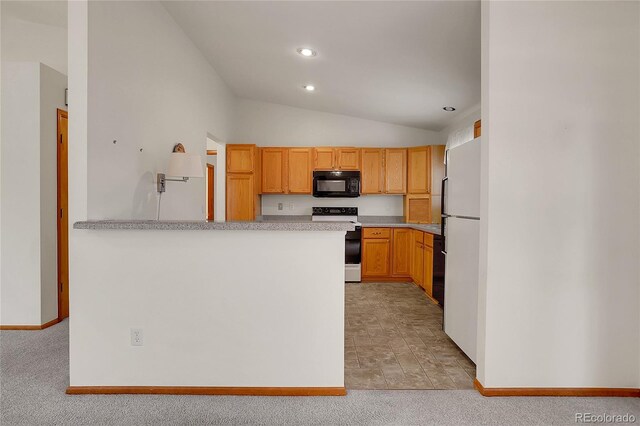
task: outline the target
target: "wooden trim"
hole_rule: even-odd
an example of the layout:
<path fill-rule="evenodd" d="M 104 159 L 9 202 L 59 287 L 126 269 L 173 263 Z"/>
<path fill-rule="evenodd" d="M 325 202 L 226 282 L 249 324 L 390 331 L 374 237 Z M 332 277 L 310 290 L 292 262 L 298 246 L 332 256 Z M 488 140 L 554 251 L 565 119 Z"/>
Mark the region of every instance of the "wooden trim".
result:
<path fill-rule="evenodd" d="M 481 120 L 479 120 L 474 123 L 474 138 L 477 138 L 481 136 Z"/>
<path fill-rule="evenodd" d="M 217 155 L 217 150 L 206 150 L 206 155 Z"/>
<path fill-rule="evenodd" d="M 56 318 L 42 325 L 0 325 L 0 330 L 42 330 L 59 323 L 61 319 Z"/>
<path fill-rule="evenodd" d="M 69 386 L 65 393 L 74 395 L 83 394 L 158 394 L 181 395 L 243 395 L 247 396 L 251 395 L 256 396 L 342 396 L 346 395 L 346 391 L 345 387 L 196 387 L 174 386 Z"/>
<path fill-rule="evenodd" d="M 410 282 L 412 281 L 411 277 L 407 276 L 395 276 L 391 277 L 387 276 L 361 276 L 361 282 L 375 282 L 379 283 L 392 282 Z"/>
<path fill-rule="evenodd" d="M 206 215 L 208 220 L 214 220 L 215 216 L 215 169 L 214 165 L 207 163 L 207 210 Z"/>
<path fill-rule="evenodd" d="M 474 381 L 474 386 L 481 395 L 489 397 L 496 396 L 553 396 L 584 397 L 631 397 L 640 398 L 640 388 L 563 388 L 561 387 L 551 388 L 485 388 L 476 378 Z"/>
<path fill-rule="evenodd" d="M 56 285 L 57 293 L 57 310 L 58 322 L 69 316 L 69 249 L 68 214 L 68 112 L 61 109 L 57 109 L 56 152 L 56 197 L 57 201 L 56 220 L 56 249 L 57 281 Z M 63 127 L 63 119 L 67 124 Z M 63 128 L 67 129 L 63 134 Z"/>

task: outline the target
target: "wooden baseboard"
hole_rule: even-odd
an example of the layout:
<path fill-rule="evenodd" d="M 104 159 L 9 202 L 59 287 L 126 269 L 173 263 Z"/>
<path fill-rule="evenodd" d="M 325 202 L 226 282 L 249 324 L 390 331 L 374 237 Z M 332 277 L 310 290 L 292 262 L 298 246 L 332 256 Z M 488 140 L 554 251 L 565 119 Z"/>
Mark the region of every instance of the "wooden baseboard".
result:
<path fill-rule="evenodd" d="M 368 277 L 364 276 L 366 277 L 361 277 L 361 282 L 378 282 L 382 283 L 389 282 L 410 282 L 412 281 L 410 277 Z"/>
<path fill-rule="evenodd" d="M 552 396 L 557 397 L 561 396 L 572 397 L 631 397 L 640 398 L 640 389 L 636 388 L 486 388 L 475 378 L 474 383 L 475 387 L 481 395 L 489 397 L 497 396 L 501 397 L 514 396 Z"/>
<path fill-rule="evenodd" d="M 42 330 L 47 328 L 60 322 L 61 321 L 57 318 L 53 320 L 41 325 L 0 325 L 0 330 Z"/>
<path fill-rule="evenodd" d="M 343 387 L 192 387 L 170 386 L 69 386 L 66 391 L 67 394 L 156 394 L 179 395 L 228 395 L 251 396 L 342 396 L 346 395 L 346 389 Z"/>

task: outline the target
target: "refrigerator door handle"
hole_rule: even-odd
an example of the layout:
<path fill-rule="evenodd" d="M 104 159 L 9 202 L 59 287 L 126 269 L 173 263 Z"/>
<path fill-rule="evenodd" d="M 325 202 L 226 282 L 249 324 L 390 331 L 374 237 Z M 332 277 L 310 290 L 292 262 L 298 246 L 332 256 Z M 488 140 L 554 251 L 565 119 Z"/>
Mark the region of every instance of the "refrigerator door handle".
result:
<path fill-rule="evenodd" d="M 445 209 L 445 193 L 446 183 L 449 178 L 445 176 L 442 180 L 441 187 L 441 226 L 442 248 L 441 253 L 445 255 L 447 254 L 446 249 L 445 229 L 446 225 L 446 219 L 448 216 Z"/>
<path fill-rule="evenodd" d="M 446 215 L 445 202 L 445 194 L 446 182 L 448 181 L 448 177 L 445 176 L 442 180 L 441 187 L 441 212 L 443 216 Z"/>
<path fill-rule="evenodd" d="M 446 219 L 449 215 L 442 215 L 441 226 L 441 234 L 442 246 L 441 253 L 447 256 L 446 247 L 445 229 L 446 223 Z"/>

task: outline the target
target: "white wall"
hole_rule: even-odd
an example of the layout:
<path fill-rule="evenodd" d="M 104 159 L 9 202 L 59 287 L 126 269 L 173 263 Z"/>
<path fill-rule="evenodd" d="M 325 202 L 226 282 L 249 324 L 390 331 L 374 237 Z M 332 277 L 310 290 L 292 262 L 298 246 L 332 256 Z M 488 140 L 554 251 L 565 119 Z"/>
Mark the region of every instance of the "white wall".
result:
<path fill-rule="evenodd" d="M 483 71 L 482 75 L 483 165 L 483 206 L 482 217 L 479 346 L 478 377 L 485 387 L 639 387 L 640 347 L 640 166 L 640 85 L 640 5 L 636 2 L 483 2 Z"/>
<path fill-rule="evenodd" d="M 42 24 L 19 19 L 3 10 L 1 18 L 1 55 L 2 61 L 27 62 L 41 62 L 63 74 L 67 74 L 67 30 L 63 27 Z"/>
<path fill-rule="evenodd" d="M 156 172 L 165 171 L 172 148 L 178 142 L 184 143 L 187 152 L 201 153 L 205 152 L 207 134 L 215 134 L 224 142 L 230 136 L 234 97 L 222 80 L 159 2 L 89 2 L 88 48 L 90 52 L 88 66 L 88 216 L 92 219 L 155 219 L 157 211 Z M 205 219 L 205 179 L 190 179 L 187 183 L 167 182 L 167 191 L 162 195 L 161 219 Z"/>
<path fill-rule="evenodd" d="M 77 230 L 76 242 L 79 249 L 74 254 L 76 277 L 72 289 L 70 345 L 70 386 L 162 386 L 343 387 L 344 372 L 344 232 L 313 231 L 96 231 Z M 143 328 L 144 347 L 131 347 L 130 328 Z M 245 260 L 250 267 L 238 265 L 239 258 Z"/>
<path fill-rule="evenodd" d="M 236 124 L 233 135 L 233 140 L 238 143 L 254 143 L 260 146 L 330 146 L 397 147 L 442 144 L 441 135 L 437 132 L 346 116 L 245 99 L 238 99 L 236 106 Z"/>
<path fill-rule="evenodd" d="M 57 108 L 64 109 L 64 91 L 67 81 L 66 76 L 40 63 L 28 62 L 2 62 L 2 123 L 1 190 L 2 196 L 0 221 L 1 243 L 1 304 L 0 325 L 40 325 L 57 317 L 57 193 L 56 175 Z"/>
<path fill-rule="evenodd" d="M 403 196 L 399 195 L 368 195 L 355 198 L 315 198 L 310 195 L 282 195 L 274 194 L 272 195 L 262 195 L 262 215 L 312 215 L 312 207 L 358 207 L 359 211 L 359 215 L 380 216 L 403 216 Z M 283 203 L 283 210 L 278 210 L 278 203 Z"/>

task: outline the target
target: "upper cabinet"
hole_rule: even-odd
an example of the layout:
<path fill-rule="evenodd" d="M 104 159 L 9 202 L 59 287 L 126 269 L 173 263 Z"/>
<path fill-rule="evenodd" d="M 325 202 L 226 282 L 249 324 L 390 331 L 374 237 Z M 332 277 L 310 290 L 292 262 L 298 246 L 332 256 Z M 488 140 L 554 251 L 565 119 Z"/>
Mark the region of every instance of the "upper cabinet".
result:
<path fill-rule="evenodd" d="M 312 171 L 313 167 L 312 162 L 312 148 L 288 148 L 288 192 L 294 194 L 312 194 Z"/>
<path fill-rule="evenodd" d="M 335 157 L 336 157 L 335 148 L 331 147 L 318 147 L 313 149 L 314 155 L 314 170 L 333 170 L 336 164 Z"/>
<path fill-rule="evenodd" d="M 481 136 L 481 120 L 479 120 L 474 123 L 474 138 L 477 138 Z"/>
<path fill-rule="evenodd" d="M 261 148 L 262 164 L 262 193 L 287 193 L 287 169 L 288 149 L 284 148 Z"/>
<path fill-rule="evenodd" d="M 408 162 L 407 185 L 407 192 L 413 194 L 427 194 L 431 192 L 431 175 L 430 171 L 431 155 L 431 151 L 429 146 L 425 146 L 421 147 L 408 148 Z"/>
<path fill-rule="evenodd" d="M 311 194 L 312 190 L 312 148 L 261 148 L 262 166 L 261 178 L 262 188 L 261 194 Z"/>
<path fill-rule="evenodd" d="M 360 164 L 360 149 L 356 148 L 332 147 L 318 147 L 313 149 L 314 165 L 314 170 L 359 170 Z"/>
<path fill-rule="evenodd" d="M 337 162 L 337 170 L 359 170 L 360 164 L 360 149 L 354 148 L 336 148 L 337 154 L 336 158 Z"/>
<path fill-rule="evenodd" d="M 406 194 L 407 190 L 407 149 L 401 148 L 385 149 L 384 161 L 385 171 L 385 192 L 389 194 Z"/>
<path fill-rule="evenodd" d="M 384 159 L 384 149 L 374 148 L 363 148 L 361 151 L 361 165 L 360 169 L 361 173 L 361 194 L 374 194 L 383 193 L 385 188 L 384 185 L 385 176 Z"/>
<path fill-rule="evenodd" d="M 238 145 L 234 144 L 230 144 L 226 146 L 226 151 L 227 173 L 253 173 L 255 169 L 256 146 L 247 144 Z"/>

